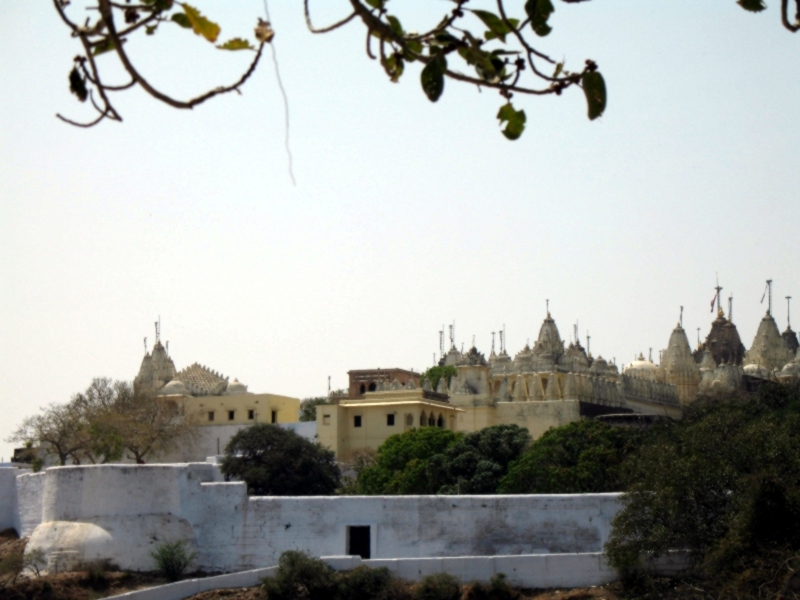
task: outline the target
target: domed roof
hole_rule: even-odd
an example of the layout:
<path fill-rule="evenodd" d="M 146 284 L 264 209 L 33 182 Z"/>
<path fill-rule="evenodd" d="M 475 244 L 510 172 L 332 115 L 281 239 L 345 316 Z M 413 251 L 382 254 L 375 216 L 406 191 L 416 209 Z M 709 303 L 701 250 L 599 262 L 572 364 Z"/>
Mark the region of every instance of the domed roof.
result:
<path fill-rule="evenodd" d="M 555 359 L 559 358 L 564 351 L 564 345 L 562 341 L 557 327 L 549 312 L 540 327 L 539 335 L 533 349 L 533 354 L 552 354 Z"/>
<path fill-rule="evenodd" d="M 603 374 L 607 371 L 608 365 L 607 361 L 600 356 L 593 360 L 590 370 L 592 373 L 596 373 Z"/>
<path fill-rule="evenodd" d="M 784 366 L 777 376 L 780 381 L 783 382 L 800 381 L 800 350 L 799 348 L 793 361 Z"/>
<path fill-rule="evenodd" d="M 454 366 L 458 365 L 462 358 L 461 353 L 457 350 L 455 346 L 453 345 L 445 356 L 440 360 L 439 365 L 442 366 Z"/>
<path fill-rule="evenodd" d="M 731 320 L 725 318 L 723 310 L 719 308 L 717 317 L 712 323 L 711 330 L 708 335 L 704 347 L 711 353 L 716 365 L 723 363 L 732 363 L 735 365 L 741 365 L 743 361 L 745 353 L 745 349 L 742 343 L 736 327 Z"/>
<path fill-rule="evenodd" d="M 650 379 L 656 379 L 659 371 L 659 367 L 655 365 L 652 361 L 645 359 L 641 352 L 636 359 L 624 367 L 623 374 L 630 376 L 640 377 Z"/>
<path fill-rule="evenodd" d="M 228 383 L 226 389 L 225 394 L 229 395 L 242 394 L 248 393 L 247 390 L 247 385 L 244 384 L 238 381 L 235 377 L 234 380 Z"/>
<path fill-rule="evenodd" d="M 745 362 L 749 364 L 756 364 L 770 370 L 779 369 L 792 360 L 794 354 L 787 346 L 778 329 L 774 319 L 768 311 L 760 323 L 751 348 L 747 353 Z"/>
<path fill-rule="evenodd" d="M 487 362 L 483 354 L 479 352 L 474 345 L 468 352 L 461 355 L 458 363 L 459 365 L 474 366 L 485 366 Z"/>
<path fill-rule="evenodd" d="M 165 385 L 158 391 L 158 395 L 190 395 L 189 391 L 181 380 L 176 378 L 171 380 L 170 382 Z"/>
<path fill-rule="evenodd" d="M 748 364 L 743 367 L 744 374 L 753 377 L 758 377 L 764 379 L 769 379 L 772 373 L 770 370 L 763 367 L 757 364 Z"/>

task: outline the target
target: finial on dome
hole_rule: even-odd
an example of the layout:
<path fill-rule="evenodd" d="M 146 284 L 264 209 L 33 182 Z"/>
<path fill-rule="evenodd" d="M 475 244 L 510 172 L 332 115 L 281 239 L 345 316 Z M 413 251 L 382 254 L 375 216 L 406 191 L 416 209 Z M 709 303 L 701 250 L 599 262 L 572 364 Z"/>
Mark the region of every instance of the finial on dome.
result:
<path fill-rule="evenodd" d="M 144 344 L 145 354 L 149 353 L 148 352 L 147 347 L 147 337 L 144 337 Z"/>
<path fill-rule="evenodd" d="M 546 299 L 546 305 L 547 317 L 549 318 L 551 317 L 549 309 L 549 299 Z"/>

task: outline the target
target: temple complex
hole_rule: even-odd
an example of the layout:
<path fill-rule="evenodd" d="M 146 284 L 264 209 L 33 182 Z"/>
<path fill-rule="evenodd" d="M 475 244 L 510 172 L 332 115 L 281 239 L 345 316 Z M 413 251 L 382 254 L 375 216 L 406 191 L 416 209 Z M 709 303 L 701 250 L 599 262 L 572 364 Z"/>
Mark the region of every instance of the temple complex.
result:
<path fill-rule="evenodd" d="M 256 423 L 297 423 L 299 413 L 299 399 L 275 394 L 256 394 L 248 391 L 248 386 L 236 379 L 232 381 L 218 372 L 197 363 L 191 364 L 179 372 L 160 339 L 159 324 L 156 324 L 156 341 L 150 353 L 146 351 L 134 382 L 134 390 L 138 393 L 149 393 L 165 399 L 180 402 L 188 418 L 194 425 L 216 427 L 224 425 L 250 425 Z"/>
<path fill-rule="evenodd" d="M 769 308 L 762 319 L 750 349 L 746 350 L 731 316 L 732 297 L 727 317 L 718 300 L 721 288 L 717 287 L 716 315 L 706 339 L 693 352 L 681 319 L 672 330 L 658 365 L 642 354 L 621 369 L 601 356 L 595 357 L 581 345 L 576 332 L 575 340 L 566 345 L 548 309 L 532 348 L 528 343 L 512 357 L 506 351 L 503 334 L 497 354 L 493 346 L 488 359 L 474 345 L 467 351 L 458 351 L 451 329 L 450 348 L 445 354 L 443 345 L 439 367 L 453 367 L 456 375 L 439 378 L 435 388 L 427 378 L 420 383 L 415 373 L 397 370 L 373 370 L 351 371 L 351 396 L 331 406 L 320 407 L 316 416 L 319 441 L 333 449 L 341 460 L 360 448 L 377 448 L 389 436 L 416 427 L 438 426 L 468 433 L 497 424 L 514 424 L 527 428 L 535 440 L 551 427 L 561 426 L 584 417 L 638 415 L 681 418 L 683 409 L 699 397 L 756 389 L 763 381 L 800 382 L 800 351 L 796 346 L 796 336 L 789 325 L 782 336 Z M 402 373 L 405 383 L 387 374 Z"/>

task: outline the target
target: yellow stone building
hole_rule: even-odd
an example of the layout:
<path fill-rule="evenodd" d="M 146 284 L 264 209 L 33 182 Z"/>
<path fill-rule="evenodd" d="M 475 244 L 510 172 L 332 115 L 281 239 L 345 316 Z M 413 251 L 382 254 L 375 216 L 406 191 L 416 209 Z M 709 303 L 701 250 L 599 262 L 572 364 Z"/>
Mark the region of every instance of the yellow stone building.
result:
<path fill-rule="evenodd" d="M 243 426 L 258 423 L 286 424 L 298 422 L 300 402 L 298 398 L 268 393 L 256 394 L 248 391 L 247 386 L 236 379 L 232 381 L 217 372 L 196 363 L 178 372 L 166 349 L 156 337 L 156 342 L 151 352 L 145 354 L 138 374 L 134 380 L 134 387 L 138 392 L 147 391 L 167 400 L 178 402 L 183 408 L 188 421 L 204 430 L 199 439 L 205 440 L 197 450 L 200 454 L 218 454 L 230 437 Z M 195 456 L 193 449 L 186 449 L 181 455 Z"/>
<path fill-rule="evenodd" d="M 362 398 L 340 400 L 337 404 L 318 406 L 316 419 L 318 442 L 333 450 L 339 460 L 348 460 L 353 451 L 366 448 L 375 450 L 392 435 L 399 434 L 414 428 L 432 426 L 457 430 L 457 416 L 464 411 L 448 403 L 447 396 L 418 388 L 412 379 L 403 387 L 395 380 L 380 391 L 366 392 Z"/>

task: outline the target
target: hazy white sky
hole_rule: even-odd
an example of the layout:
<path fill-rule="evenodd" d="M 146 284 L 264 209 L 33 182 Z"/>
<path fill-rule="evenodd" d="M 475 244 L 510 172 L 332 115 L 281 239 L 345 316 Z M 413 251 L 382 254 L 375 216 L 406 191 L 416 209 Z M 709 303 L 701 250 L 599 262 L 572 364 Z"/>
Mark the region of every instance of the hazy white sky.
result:
<path fill-rule="evenodd" d="M 42 404 L 66 401 L 96 376 L 133 379 L 159 314 L 177 368 L 199 362 L 250 385 L 251 391 L 304 396 L 325 394 L 329 374 L 335 387 L 345 387 L 347 369 L 382 367 L 427 368 L 438 348 L 438 329 L 455 319 L 458 342 L 489 352 L 491 333 L 506 324 L 511 354 L 536 337 L 548 299 L 564 339 L 579 319 L 582 341 L 589 330 L 593 354 L 628 362 L 636 352 L 665 347 L 682 305 L 691 340 L 708 331 L 715 271 L 726 296 L 735 294 L 734 319 L 748 348 L 766 306 L 759 304 L 765 279 L 774 278 L 778 327 L 786 328 L 785 295 L 800 297 L 798 169 L 800 165 L 800 37 L 780 27 L 776 0 L 760 15 L 746 13 L 733 2 L 657 1 L 556 3 L 553 32 L 539 46 L 578 70 L 586 57 L 597 61 L 610 89 L 607 113 L 600 120 L 588 122 L 580 89 L 558 98 L 517 99 L 528 115 L 528 129 L 518 142 L 505 141 L 494 118 L 502 99 L 448 82 L 440 102 L 431 105 L 420 89 L 418 67 L 410 65 L 400 84 L 392 84 L 364 52 L 363 27 L 355 23 L 330 35 L 314 36 L 305 29 L 301 2 L 271 1 L 278 57 L 291 108 L 291 143 L 297 187 L 291 186 L 283 143 L 283 109 L 269 55 L 244 90 L 188 111 L 173 110 L 134 90 L 115 98 L 125 121 L 82 131 L 59 122 L 53 115 L 89 116 L 66 88 L 72 57 L 78 50 L 48 1 L 2 0 L 0 95 L 0 439 Z M 175 27 L 130 48 L 155 83 L 182 97 L 234 79 L 248 57 L 215 51 L 193 34 Z M 259 0 L 205 1 L 197 5 L 222 23 L 224 38 L 247 34 L 263 9 Z M 450 7 L 449 3 L 391 0 L 407 29 L 421 29 Z M 321 0 L 318 22 L 346 14 L 346 0 Z M 0 456 L 10 456 L 12 445 L 1 441 Z"/>

